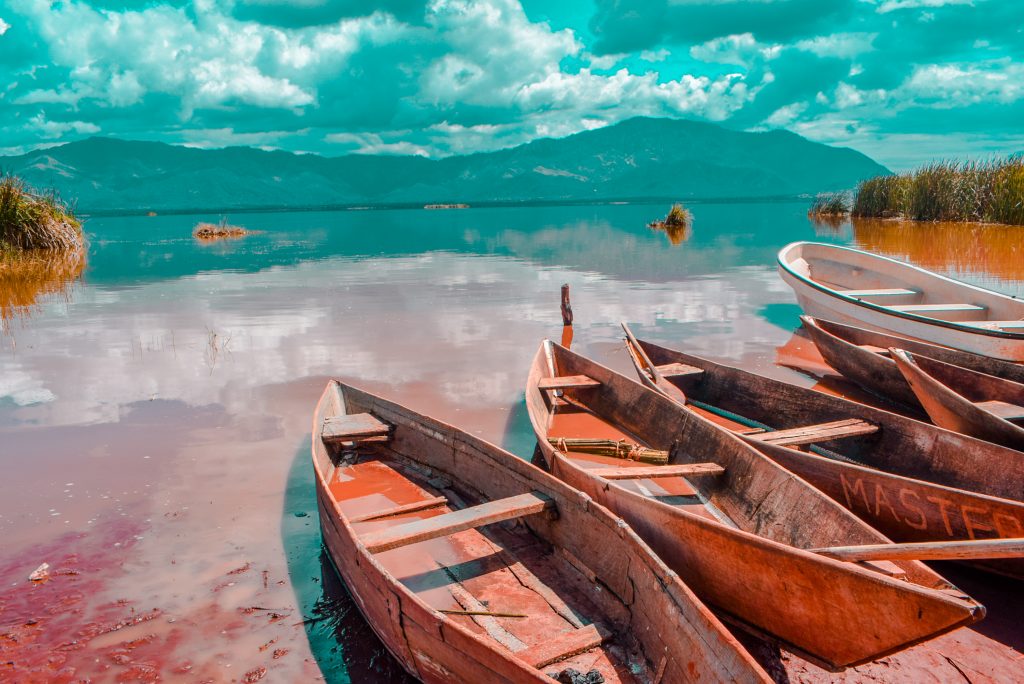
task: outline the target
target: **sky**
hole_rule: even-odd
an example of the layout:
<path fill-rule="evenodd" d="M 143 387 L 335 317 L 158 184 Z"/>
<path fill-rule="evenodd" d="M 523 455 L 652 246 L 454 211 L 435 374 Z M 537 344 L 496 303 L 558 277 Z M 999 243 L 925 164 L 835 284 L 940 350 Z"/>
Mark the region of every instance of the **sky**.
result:
<path fill-rule="evenodd" d="M 304 0 L 94 1 L 0 0 L 0 119 L 0 154 L 13 154 L 97 135 L 209 147 L 245 145 L 335 156 L 355 152 L 439 157 L 508 147 L 543 137 L 559 137 L 639 116 L 699 119 L 742 130 L 788 129 L 815 141 L 857 149 L 896 170 L 941 158 L 985 158 L 1024 151 L 1024 3 L 1020 0 L 522 0 Z"/>

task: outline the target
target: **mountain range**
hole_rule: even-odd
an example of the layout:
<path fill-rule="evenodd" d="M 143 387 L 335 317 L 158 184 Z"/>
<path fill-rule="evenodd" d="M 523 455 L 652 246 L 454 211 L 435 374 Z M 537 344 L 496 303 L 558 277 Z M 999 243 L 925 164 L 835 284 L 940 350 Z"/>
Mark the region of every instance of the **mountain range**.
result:
<path fill-rule="evenodd" d="M 685 120 L 640 118 L 558 139 L 541 139 L 509 149 L 436 159 L 413 156 L 378 156 L 354 154 L 332 157 L 241 147 L 202 149 L 150 142 L 94 138 L 0 159 L 1 169 L 21 175 L 34 188 L 56 190 L 81 211 L 211 210 L 348 206 L 388 204 L 594 201 L 781 197 L 852 188 L 861 179 L 890 172 L 860 152 L 813 142 L 787 131 L 741 132 L 708 123 Z"/>

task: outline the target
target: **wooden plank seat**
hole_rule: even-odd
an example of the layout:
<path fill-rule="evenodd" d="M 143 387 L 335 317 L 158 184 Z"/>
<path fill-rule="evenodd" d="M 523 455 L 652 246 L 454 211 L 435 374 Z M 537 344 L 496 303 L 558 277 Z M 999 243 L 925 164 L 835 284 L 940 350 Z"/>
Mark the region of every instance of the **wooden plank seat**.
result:
<path fill-rule="evenodd" d="M 327 444 L 335 444 L 343 442 L 355 442 L 389 436 L 391 428 L 369 413 L 360 413 L 358 414 L 347 414 L 328 417 L 324 421 L 322 432 L 322 441 Z"/>
<path fill-rule="evenodd" d="M 593 623 L 576 630 L 563 632 L 552 638 L 545 640 L 526 649 L 515 653 L 516 657 L 539 669 L 554 663 L 590 650 L 599 646 L 613 636 L 612 632 L 599 623 Z"/>
<path fill-rule="evenodd" d="M 585 375 L 575 375 L 571 376 L 562 376 L 545 378 L 540 380 L 538 387 L 542 390 L 557 390 L 587 388 L 592 388 L 599 387 L 602 383 Z"/>
<path fill-rule="evenodd" d="M 848 437 L 870 434 L 878 431 L 878 426 L 859 419 L 852 418 L 833 422 L 767 432 L 751 435 L 751 438 L 762 442 L 785 446 L 796 446 Z"/>
<path fill-rule="evenodd" d="M 665 379 L 676 377 L 695 376 L 703 374 L 703 369 L 678 362 L 654 366 Z"/>
<path fill-rule="evenodd" d="M 948 304 L 921 304 L 899 305 L 891 305 L 887 307 L 894 310 L 907 313 L 918 313 L 922 314 L 950 312 L 962 312 L 985 311 L 987 307 L 979 305 L 964 303 L 950 303 Z"/>
<path fill-rule="evenodd" d="M 909 296 L 920 294 L 918 290 L 899 288 L 882 288 L 880 289 L 865 289 L 837 290 L 837 292 L 847 296 L 856 298 L 863 297 Z"/>
<path fill-rule="evenodd" d="M 442 514 L 434 517 L 418 520 L 371 532 L 361 536 L 360 540 L 370 553 L 377 553 L 483 526 L 494 523 L 538 513 L 555 505 L 550 498 L 538 492 L 532 492 L 485 503 L 475 506 Z"/>
<path fill-rule="evenodd" d="M 725 470 L 722 466 L 714 463 L 696 463 L 647 467 L 615 467 L 591 469 L 587 472 L 609 480 L 640 479 L 652 479 L 681 476 L 715 476 L 724 474 Z"/>
<path fill-rule="evenodd" d="M 448 504 L 448 499 L 441 496 L 414 502 L 360 515 L 349 517 L 349 522 L 352 523 L 372 521 L 409 513 L 422 511 L 444 506 Z"/>
<path fill-rule="evenodd" d="M 1024 406 L 1020 406 L 1012 403 L 995 400 L 976 402 L 976 406 L 992 413 L 999 417 L 1009 421 L 1017 421 L 1024 420 Z"/>

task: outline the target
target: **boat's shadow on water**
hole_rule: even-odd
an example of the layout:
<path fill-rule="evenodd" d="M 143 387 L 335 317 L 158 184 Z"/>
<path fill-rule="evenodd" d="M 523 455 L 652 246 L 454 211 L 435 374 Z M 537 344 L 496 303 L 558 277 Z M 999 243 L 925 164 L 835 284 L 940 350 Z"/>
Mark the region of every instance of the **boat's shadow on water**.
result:
<path fill-rule="evenodd" d="M 322 545 L 316 503 L 314 482 L 307 437 L 297 451 L 289 471 L 281 522 L 281 532 L 290 578 L 296 594 L 297 604 L 305 620 L 304 627 L 311 651 L 327 682 L 366 682 L 376 684 L 402 684 L 414 682 L 388 652 L 363 618 L 331 563 Z"/>

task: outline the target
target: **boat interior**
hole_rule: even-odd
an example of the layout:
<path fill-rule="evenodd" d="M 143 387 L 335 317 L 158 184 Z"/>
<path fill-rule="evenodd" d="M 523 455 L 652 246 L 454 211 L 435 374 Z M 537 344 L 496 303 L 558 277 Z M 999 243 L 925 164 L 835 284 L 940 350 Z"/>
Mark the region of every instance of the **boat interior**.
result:
<path fill-rule="evenodd" d="M 935 360 L 919 354 L 907 355 L 924 372 L 980 408 L 1013 424 L 1024 427 L 1024 384 L 988 375 L 954 365 Z"/>
<path fill-rule="evenodd" d="M 842 259 L 835 258 L 837 249 L 820 245 L 800 245 L 799 254 L 792 254 L 788 266 L 796 273 L 841 295 L 899 312 L 991 330 L 1024 331 L 1024 305 L 999 294 L 967 286 L 900 264 L 855 251 L 841 250 Z"/>
<path fill-rule="evenodd" d="M 661 411 L 647 403 L 663 398 L 646 393 L 626 411 L 616 415 L 597 380 L 579 373 L 575 358 L 558 349 L 556 367 L 565 371 L 537 383 L 548 409 L 547 441 L 577 466 L 630 491 L 719 523 L 799 548 L 820 548 L 832 543 L 823 536 L 823 520 L 836 517 L 832 504 L 820 496 L 807 494 L 803 483 L 795 483 L 788 473 L 768 459 L 749 453 L 750 447 L 739 441 L 715 439 L 711 425 L 695 421 L 684 425 L 666 425 Z M 694 411 L 711 422 L 749 434 L 763 432 L 784 444 L 799 445 L 836 442 L 852 435 L 871 435 L 878 432 L 877 426 L 853 419 L 772 432 L 745 424 L 741 418 L 706 407 Z M 944 587 L 946 583 L 922 565 L 879 561 L 862 563 L 864 568 L 926 586 Z M 664 370 L 695 383 L 704 372 L 684 364 L 666 364 Z M 847 528 L 851 539 L 863 534 L 859 527 Z M 762 509 L 772 509 L 771 515 L 761 515 Z"/>
<path fill-rule="evenodd" d="M 598 670 L 607 682 L 645 681 L 651 674 L 631 640 L 622 636 L 623 608 L 609 591 L 594 591 L 597 574 L 565 549 L 554 547 L 522 521 L 549 515 L 553 502 L 541 494 L 529 491 L 492 500 L 445 474 L 391 448 L 386 426 L 367 413 L 343 417 L 332 431 L 324 430 L 324 444 L 338 445 L 326 482 L 329 495 L 382 568 L 425 604 L 548 675 L 556 676 L 568 667 L 583 673 Z M 375 432 L 358 431 L 375 422 L 381 427 Z"/>

